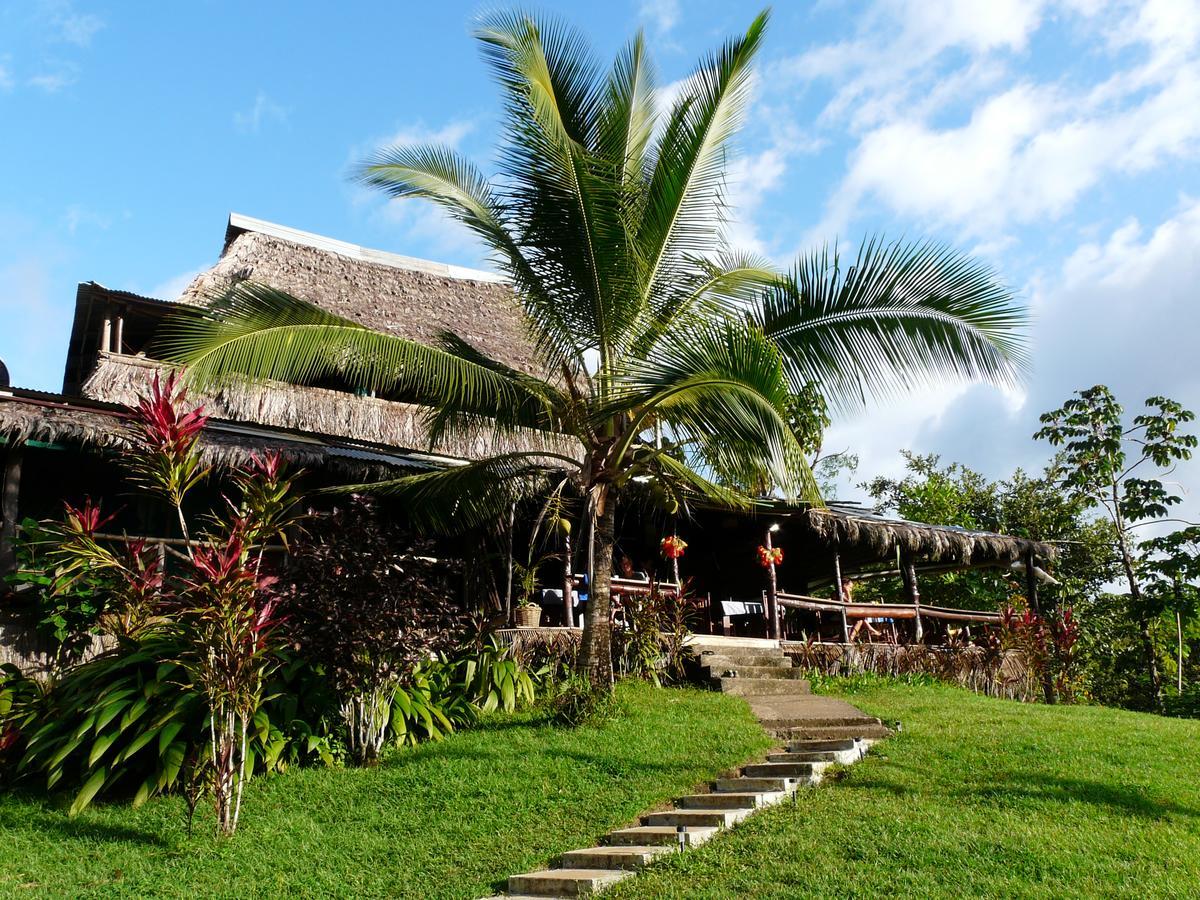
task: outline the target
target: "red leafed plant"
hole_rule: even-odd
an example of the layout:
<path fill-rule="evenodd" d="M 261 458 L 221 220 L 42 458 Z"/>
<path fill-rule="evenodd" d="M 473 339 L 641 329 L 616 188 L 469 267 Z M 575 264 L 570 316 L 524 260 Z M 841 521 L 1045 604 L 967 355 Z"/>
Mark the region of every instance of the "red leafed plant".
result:
<path fill-rule="evenodd" d="M 1001 621 L 1003 645 L 1023 651 L 1029 666 L 1030 679 L 1040 683 L 1046 702 L 1071 701 L 1075 696 L 1076 668 L 1075 647 L 1079 637 L 1079 630 L 1071 607 L 1057 609 L 1047 618 L 1030 609 L 1019 610 L 1009 605 L 1002 613 Z"/>
<path fill-rule="evenodd" d="M 174 507 L 184 539 L 183 561 L 167 571 L 159 551 L 141 539 L 125 539 L 123 546 L 99 537 L 98 531 L 108 520 L 90 499 L 80 508 L 67 505 L 63 523 L 48 526 L 58 586 L 66 586 L 88 573 L 105 572 L 109 598 L 98 621 L 104 632 L 131 638 L 152 627 L 172 630 L 184 647 L 179 659 L 162 660 L 183 665 L 192 687 L 203 699 L 210 714 L 210 746 L 206 759 L 199 759 L 213 796 L 218 834 L 231 835 L 238 825 L 244 780 L 253 768 L 247 756 L 250 723 L 262 703 L 265 682 L 277 660 L 280 597 L 271 590 L 275 579 L 263 571 L 266 545 L 281 542 L 287 529 L 298 519 L 293 477 L 286 476 L 278 453 L 255 455 L 233 476 L 240 495 L 226 500 L 227 516 L 213 516 L 198 540 L 191 540 L 183 509 L 185 497 L 208 473 L 199 453 L 199 438 L 207 420 L 200 407 L 186 408 L 186 393 L 173 373 L 164 383 L 156 376 L 149 391 L 131 410 L 129 461 L 141 484 Z"/>
<path fill-rule="evenodd" d="M 164 384 L 156 372 L 148 395 L 142 395 L 133 409 L 131 435 L 133 447 L 129 459 L 134 472 L 147 488 L 163 497 L 175 508 L 182 532 L 187 538 L 188 528 L 182 509 L 183 497 L 208 474 L 209 468 L 202 463 L 198 446 L 200 436 L 207 422 L 202 405 L 189 409 L 185 408 L 187 393 L 180 383 L 178 373 L 172 372 Z"/>

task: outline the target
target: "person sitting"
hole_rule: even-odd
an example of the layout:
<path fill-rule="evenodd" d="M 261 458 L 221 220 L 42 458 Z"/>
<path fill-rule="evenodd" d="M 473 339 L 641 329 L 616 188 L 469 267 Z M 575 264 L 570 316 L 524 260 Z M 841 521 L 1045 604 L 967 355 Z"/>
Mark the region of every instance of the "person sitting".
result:
<path fill-rule="evenodd" d="M 868 640 L 872 640 L 882 636 L 882 632 L 874 627 L 873 623 L 881 620 L 874 617 L 866 617 L 858 620 L 850 633 L 849 638 L 851 643 L 856 642 L 864 630 L 868 633 Z M 846 603 L 853 603 L 852 593 L 855 586 L 854 582 L 848 580 L 843 583 L 843 598 Z"/>

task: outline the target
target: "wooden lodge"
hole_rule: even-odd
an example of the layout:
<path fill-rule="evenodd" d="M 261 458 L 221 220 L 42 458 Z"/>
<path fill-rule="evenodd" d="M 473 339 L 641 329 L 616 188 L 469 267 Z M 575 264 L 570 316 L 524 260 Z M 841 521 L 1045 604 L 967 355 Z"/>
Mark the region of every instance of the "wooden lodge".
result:
<path fill-rule="evenodd" d="M 125 406 L 135 401 L 163 365 L 155 358 L 153 338 L 164 319 L 185 304 L 200 304 L 241 279 L 279 288 L 367 326 L 428 343 L 448 329 L 515 369 L 536 372 L 536 357 L 523 329 L 520 307 L 508 285 L 492 274 L 375 251 L 234 214 L 230 216 L 219 260 L 175 298 L 145 297 L 87 282 L 79 285 L 61 392 L 56 394 L 0 385 L 0 463 L 4 477 L 0 499 L 0 570 L 11 565 L 19 521 L 60 515 L 63 501 L 122 493 L 116 461 L 124 442 Z M 690 544 L 681 568 L 695 592 L 709 600 L 708 623 L 712 629 L 781 636 L 802 613 L 815 621 L 815 633 L 830 641 L 845 638 L 856 619 L 883 617 L 914 623 L 916 639 L 935 620 L 994 620 L 994 614 L 921 607 L 918 578 L 924 573 L 982 566 L 1020 568 L 1035 598 L 1038 567 L 1054 556 L 1051 547 L 1019 538 L 886 518 L 861 507 L 837 503 L 818 509 L 772 504 L 750 515 L 702 508 L 674 521 L 632 504 L 622 513 L 617 553 L 654 582 L 673 577 L 658 552 L 661 538 L 676 529 Z M 400 397 L 368 396 L 354 385 L 329 382 L 301 387 L 274 383 L 220 386 L 201 398 L 211 421 L 201 441 L 204 457 L 218 467 L 237 465 L 254 452 L 272 448 L 325 484 L 364 481 L 484 457 L 504 443 L 485 433 L 427 444 L 423 410 Z M 847 601 L 845 582 L 899 576 L 908 587 L 908 605 L 885 609 Z M 124 509 L 112 528 L 163 540 L 175 538 L 172 523 L 135 506 Z M 754 558 L 757 546 L 770 542 L 784 551 L 785 563 L 766 572 Z M 547 583 L 562 586 L 564 573 L 550 571 Z M 492 598 L 498 608 L 510 608 L 512 596 Z M 633 596 L 641 589 L 632 581 L 626 593 Z"/>

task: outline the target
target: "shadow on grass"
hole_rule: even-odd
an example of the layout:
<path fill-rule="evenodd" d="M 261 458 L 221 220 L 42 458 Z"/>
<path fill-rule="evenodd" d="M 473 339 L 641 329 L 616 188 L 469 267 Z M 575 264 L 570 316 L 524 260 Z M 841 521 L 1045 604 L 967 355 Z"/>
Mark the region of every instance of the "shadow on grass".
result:
<path fill-rule="evenodd" d="M 0 807 L 0 830 L 21 830 L 56 839 L 126 843 L 137 844 L 148 847 L 166 848 L 171 845 L 159 835 L 150 831 L 126 826 L 110 824 L 83 819 L 70 819 L 64 810 L 58 809 L 47 799 L 25 795 L 8 798 L 11 805 L 16 800 L 26 811 L 16 815 L 12 806 Z"/>
<path fill-rule="evenodd" d="M 1104 782 L 1073 778 L 1010 772 L 997 774 L 995 783 L 969 790 L 958 792 L 959 796 L 990 802 L 1035 802 L 1085 803 L 1123 814 L 1158 820 L 1170 814 L 1195 819 L 1200 818 L 1200 809 L 1165 800 L 1156 800 L 1136 788 Z"/>

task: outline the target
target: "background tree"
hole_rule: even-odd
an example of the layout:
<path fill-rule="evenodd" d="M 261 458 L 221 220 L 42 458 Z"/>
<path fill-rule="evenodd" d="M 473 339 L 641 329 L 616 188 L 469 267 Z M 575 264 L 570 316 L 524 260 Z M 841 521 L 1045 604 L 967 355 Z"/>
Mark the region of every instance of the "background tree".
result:
<path fill-rule="evenodd" d="M 1179 428 L 1196 417 L 1174 400 L 1159 396 L 1147 399 L 1144 412 L 1125 425 L 1123 409 L 1107 386 L 1099 385 L 1078 392 L 1061 407 L 1039 417 L 1043 427 L 1033 436 L 1063 448 L 1057 460 L 1059 482 L 1068 493 L 1104 513 L 1112 523 L 1121 564 L 1138 624 L 1155 706 L 1162 709 L 1162 684 L 1152 630 L 1155 603 L 1146 599 L 1138 571 L 1136 529 L 1149 522 L 1168 518 L 1169 508 L 1181 499 L 1168 491 L 1161 480 L 1178 461 L 1190 459 L 1198 439 Z M 1152 471 L 1158 477 L 1144 477 Z"/>
<path fill-rule="evenodd" d="M 1191 526 L 1154 538 L 1141 544 L 1144 555 L 1143 569 L 1147 576 L 1147 612 L 1167 613 L 1174 618 L 1176 630 L 1176 688 L 1179 695 L 1184 694 L 1185 671 L 1185 625 L 1194 622 L 1200 603 L 1200 526 Z"/>
<path fill-rule="evenodd" d="M 833 410 L 861 406 L 866 397 L 960 376 L 1011 383 L 1021 363 L 1024 311 L 988 268 L 939 244 L 866 242 L 850 267 L 833 250 L 812 254 L 781 278 L 763 260 L 728 250 L 723 229 L 728 158 L 749 97 L 754 58 L 764 38 L 767 14 L 701 62 L 661 114 L 655 72 L 639 34 L 606 70 L 596 63 L 580 35 L 555 20 L 516 13 L 487 16 L 475 32 L 504 100 L 498 177 L 492 180 L 447 146 L 400 146 L 383 151 L 358 169 L 359 180 L 394 197 L 434 201 L 482 240 L 517 294 L 541 366 L 540 374 L 515 371 L 450 333 L 434 348 L 367 330 L 286 294 L 246 282 L 236 286 L 209 311 L 180 318 L 165 347 L 201 385 L 225 376 L 305 382 L 336 374 L 385 396 L 400 396 L 428 407 L 431 440 L 453 431 L 541 437 L 541 447 L 373 486 L 402 497 L 429 526 L 449 529 L 504 522 L 514 500 L 569 478 L 593 528 L 596 555 L 579 664 L 597 686 L 612 680 L 610 586 L 616 509 L 623 489 L 635 478 L 652 479 L 669 506 L 700 496 L 711 502 L 745 507 L 752 499 L 712 480 L 720 472 L 737 484 L 769 484 L 785 496 L 818 499 L 814 480 L 788 417 L 789 396 L 813 382 Z"/>
<path fill-rule="evenodd" d="M 882 508 L 909 519 L 998 532 L 1054 544 L 1059 552 L 1053 572 L 1058 585 L 1045 585 L 1039 596 L 1042 607 L 1076 606 L 1097 596 L 1119 573 L 1112 528 L 1109 522 L 1095 519 L 1081 500 L 1062 491 L 1053 477 L 1057 467 L 1051 465 L 1042 476 L 1032 476 L 1019 469 L 1006 479 L 992 481 L 976 471 L 957 463 L 943 464 L 937 455 L 920 455 L 902 451 L 908 473 L 901 479 L 879 477 L 861 485 Z M 922 591 L 932 604 L 992 610 L 1002 609 L 1025 595 L 1024 573 L 998 569 L 975 569 L 924 577 Z M 902 601 L 900 586 L 883 580 L 861 584 L 859 591 L 875 589 L 885 599 Z"/>

